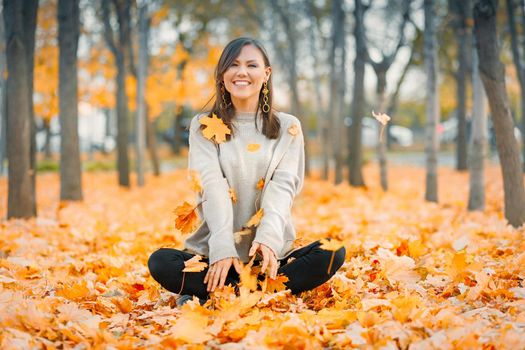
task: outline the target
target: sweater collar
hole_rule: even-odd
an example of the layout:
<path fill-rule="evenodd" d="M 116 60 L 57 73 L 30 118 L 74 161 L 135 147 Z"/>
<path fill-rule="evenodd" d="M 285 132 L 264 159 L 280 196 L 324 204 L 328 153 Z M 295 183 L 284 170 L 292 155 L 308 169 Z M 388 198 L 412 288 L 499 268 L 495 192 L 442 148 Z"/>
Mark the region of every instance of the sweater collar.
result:
<path fill-rule="evenodd" d="M 256 112 L 236 112 L 234 119 L 234 120 L 243 121 L 252 121 L 254 120 L 256 116 Z"/>

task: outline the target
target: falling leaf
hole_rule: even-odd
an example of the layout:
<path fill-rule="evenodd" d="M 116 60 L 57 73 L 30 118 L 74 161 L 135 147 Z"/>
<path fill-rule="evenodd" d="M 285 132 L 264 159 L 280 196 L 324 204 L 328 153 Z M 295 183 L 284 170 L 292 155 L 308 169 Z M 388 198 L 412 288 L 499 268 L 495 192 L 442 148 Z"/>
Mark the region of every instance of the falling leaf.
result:
<path fill-rule="evenodd" d="M 292 135 L 292 136 L 296 136 L 299 132 L 299 128 L 298 128 L 297 124 L 294 124 L 288 128 L 288 133 Z"/>
<path fill-rule="evenodd" d="M 233 203 L 236 203 L 237 202 L 237 198 L 235 189 L 233 188 L 229 188 L 229 195 Z"/>
<path fill-rule="evenodd" d="M 199 255 L 196 255 L 184 262 L 185 268 L 181 271 L 186 272 L 200 272 L 204 270 L 208 265 L 205 261 L 199 261 L 203 258 Z"/>
<path fill-rule="evenodd" d="M 265 180 L 264 178 L 261 178 L 257 183 L 256 187 L 258 190 L 262 190 L 264 188 Z"/>
<path fill-rule="evenodd" d="M 246 224 L 245 227 L 254 227 L 258 226 L 264 214 L 264 210 L 265 209 L 261 208 L 254 214 Z"/>
<path fill-rule="evenodd" d="M 387 124 L 391 119 L 387 114 L 381 113 L 377 113 L 377 114 L 373 111 L 372 110 L 372 114 L 375 119 L 380 122 L 383 126 Z"/>
<path fill-rule="evenodd" d="M 251 143 L 247 145 L 247 150 L 250 152 L 254 152 L 260 149 L 260 144 L 255 143 Z"/>
<path fill-rule="evenodd" d="M 243 237 L 252 233 L 252 229 L 250 228 L 243 228 L 243 229 L 234 233 L 234 237 L 235 243 L 239 244 L 242 241 Z"/>
<path fill-rule="evenodd" d="M 175 227 L 183 233 L 191 233 L 196 226 L 198 221 L 198 217 L 196 211 L 197 206 L 193 206 L 185 201 L 182 205 L 178 206 L 175 210 L 176 218 L 175 223 Z"/>
<path fill-rule="evenodd" d="M 210 140 L 214 139 L 216 143 L 221 143 L 226 141 L 226 135 L 232 134 L 227 125 L 225 125 L 223 121 L 214 114 L 212 114 L 212 117 L 204 117 L 200 119 L 200 123 L 207 126 L 202 130 L 203 136 Z"/>

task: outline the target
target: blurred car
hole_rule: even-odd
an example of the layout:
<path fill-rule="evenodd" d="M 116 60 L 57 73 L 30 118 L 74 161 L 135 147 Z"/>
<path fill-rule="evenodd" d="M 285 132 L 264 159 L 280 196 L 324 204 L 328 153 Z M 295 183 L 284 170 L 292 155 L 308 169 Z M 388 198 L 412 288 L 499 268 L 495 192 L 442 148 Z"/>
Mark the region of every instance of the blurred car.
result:
<path fill-rule="evenodd" d="M 458 129 L 458 121 L 456 117 L 452 117 L 438 124 L 438 137 L 441 143 L 448 144 L 455 143 L 457 139 Z M 492 121 L 489 117 L 487 124 L 487 134 L 489 138 L 490 143 L 495 145 L 495 138 Z M 518 127 L 514 126 L 514 136 L 517 142 L 521 143 L 521 133 Z M 467 120 L 467 140 L 470 139 L 471 121 L 470 117 Z"/>
<path fill-rule="evenodd" d="M 365 147 L 373 147 L 377 146 L 381 124 L 378 121 L 370 117 L 362 117 L 362 145 Z M 407 147 L 412 145 L 414 141 L 414 136 L 412 130 L 403 126 L 391 124 L 390 127 L 389 137 L 392 144 L 397 144 L 403 147 Z M 345 126 L 350 127 L 352 119 L 349 117 L 345 117 L 344 122 Z M 384 131 L 386 137 L 386 127 Z"/>

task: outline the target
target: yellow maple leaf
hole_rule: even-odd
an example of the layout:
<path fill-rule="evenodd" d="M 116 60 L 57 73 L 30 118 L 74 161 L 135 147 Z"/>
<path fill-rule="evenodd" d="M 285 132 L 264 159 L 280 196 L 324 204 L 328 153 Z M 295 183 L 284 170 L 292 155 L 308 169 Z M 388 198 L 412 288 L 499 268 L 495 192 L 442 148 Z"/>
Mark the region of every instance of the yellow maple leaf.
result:
<path fill-rule="evenodd" d="M 265 209 L 261 208 L 254 214 L 246 224 L 245 227 L 257 227 L 264 214 L 264 210 Z"/>
<path fill-rule="evenodd" d="M 237 198 L 236 193 L 234 188 L 229 188 L 229 195 L 233 203 L 236 203 L 237 202 Z"/>
<path fill-rule="evenodd" d="M 258 182 L 256 186 L 256 187 L 258 190 L 262 190 L 264 188 L 265 180 L 264 178 L 261 178 Z"/>
<path fill-rule="evenodd" d="M 56 295 L 58 295 L 74 301 L 79 301 L 83 299 L 88 296 L 90 292 L 86 284 L 86 281 L 79 281 L 81 282 L 76 282 L 72 284 L 64 286 L 64 287 L 56 292 Z"/>
<path fill-rule="evenodd" d="M 320 248 L 324 250 L 332 251 L 336 251 L 343 247 L 343 243 L 342 242 L 335 239 L 329 239 L 331 240 L 325 239 L 321 239 L 320 241 L 321 245 Z"/>
<path fill-rule="evenodd" d="M 288 128 L 288 133 L 292 135 L 292 136 L 296 136 L 299 132 L 299 129 L 297 125 L 295 124 L 294 124 Z"/>
<path fill-rule="evenodd" d="M 202 130 L 203 136 L 210 140 L 214 139 L 216 143 L 221 143 L 226 141 L 226 135 L 231 133 L 230 129 L 226 126 L 222 120 L 215 115 L 217 114 L 212 114 L 212 117 L 204 117 L 200 119 L 200 123 L 207 126 Z"/>
<path fill-rule="evenodd" d="M 186 272 L 200 272 L 204 270 L 208 265 L 205 261 L 200 261 L 203 257 L 199 255 L 195 255 L 195 256 L 189 259 L 184 262 L 185 268 L 181 271 Z"/>
<path fill-rule="evenodd" d="M 185 201 L 182 205 L 178 206 L 174 211 L 176 215 L 175 226 L 178 229 L 183 233 L 188 233 L 192 232 L 196 225 L 198 220 L 198 217 L 196 211 L 197 206 L 193 206 Z"/>
<path fill-rule="evenodd" d="M 264 290 L 271 293 L 278 292 L 286 289 L 287 288 L 285 284 L 289 280 L 287 276 L 280 274 L 276 276 L 276 279 L 273 279 L 269 277 L 268 276 L 265 280 L 265 289 L 262 290 Z"/>
<path fill-rule="evenodd" d="M 251 260 L 247 264 L 242 267 L 242 271 L 239 275 L 240 279 L 240 284 L 245 288 L 249 290 L 254 291 L 257 289 L 257 276 L 256 274 L 252 274 L 252 267 L 256 256 L 255 253 Z"/>
<path fill-rule="evenodd" d="M 251 152 L 255 152 L 255 151 L 259 150 L 260 146 L 260 144 L 255 143 L 251 143 L 247 145 L 247 150 Z"/>

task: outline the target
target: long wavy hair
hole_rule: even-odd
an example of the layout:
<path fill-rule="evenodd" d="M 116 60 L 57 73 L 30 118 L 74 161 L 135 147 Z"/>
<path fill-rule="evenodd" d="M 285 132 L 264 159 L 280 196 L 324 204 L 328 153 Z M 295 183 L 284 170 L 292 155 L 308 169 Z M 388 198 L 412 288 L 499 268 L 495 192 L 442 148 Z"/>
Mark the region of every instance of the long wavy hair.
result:
<path fill-rule="evenodd" d="M 203 108 L 215 97 L 212 109 L 208 113 L 209 116 L 216 114 L 228 127 L 232 133 L 231 135 L 226 135 L 228 142 L 234 134 L 233 125 L 232 121 L 235 115 L 235 108 L 232 102 L 230 93 L 223 86 L 223 75 L 239 55 L 243 47 L 247 45 L 252 45 L 259 49 L 263 57 L 265 68 L 270 66 L 269 59 L 265 49 L 259 41 L 255 39 L 247 37 L 241 37 L 233 40 L 228 43 L 221 54 L 219 61 L 215 69 L 214 78 L 215 76 L 215 94 L 206 104 Z M 257 129 L 257 119 L 261 116 L 263 120 L 262 129 L 262 133 L 270 139 L 274 139 L 278 138 L 280 129 L 280 123 L 273 105 L 273 96 L 272 73 L 267 82 L 269 111 L 265 113 L 262 109 L 264 103 L 263 99 L 264 95 L 262 92 L 264 84 L 259 93 L 259 101 L 256 113 L 255 124 Z M 201 124 L 201 128 L 206 127 Z M 226 105 L 224 103 L 225 99 Z"/>

